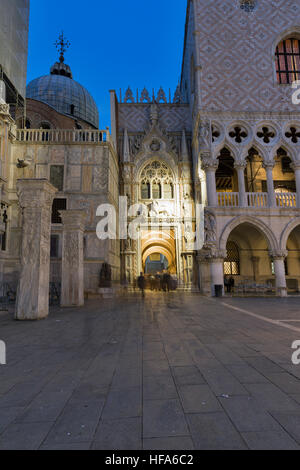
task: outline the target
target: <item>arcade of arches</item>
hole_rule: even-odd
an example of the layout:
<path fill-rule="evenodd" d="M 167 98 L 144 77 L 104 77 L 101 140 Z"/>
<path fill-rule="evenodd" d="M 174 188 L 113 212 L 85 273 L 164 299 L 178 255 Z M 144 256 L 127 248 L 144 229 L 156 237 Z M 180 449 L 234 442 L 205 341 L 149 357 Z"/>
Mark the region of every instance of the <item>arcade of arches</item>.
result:
<path fill-rule="evenodd" d="M 290 293 L 299 291 L 300 271 L 300 225 L 293 229 L 288 238 L 286 247 L 283 247 L 279 255 L 274 254 L 271 246 L 266 234 L 260 229 L 249 223 L 243 223 L 232 230 L 227 240 L 226 249 L 227 256 L 224 261 L 224 277 L 234 277 L 237 291 L 257 287 L 266 288 L 284 287 L 285 279 L 287 289 Z"/>

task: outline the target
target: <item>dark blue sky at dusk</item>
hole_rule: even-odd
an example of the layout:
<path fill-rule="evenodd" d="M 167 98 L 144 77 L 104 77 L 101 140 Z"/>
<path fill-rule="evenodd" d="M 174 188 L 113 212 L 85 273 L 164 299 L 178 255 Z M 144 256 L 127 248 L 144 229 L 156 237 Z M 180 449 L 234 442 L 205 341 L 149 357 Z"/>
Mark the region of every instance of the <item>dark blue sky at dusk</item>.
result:
<path fill-rule="evenodd" d="M 167 93 L 170 87 L 173 95 L 180 77 L 187 0 L 152 0 L 148 2 L 137 0 L 88 0 L 84 1 L 80 0 L 31 0 L 28 70 L 28 82 L 37 77 L 48 74 L 51 66 L 59 59 L 54 43 L 63 29 L 72 47 L 67 51 L 65 62 L 71 66 L 74 79 L 87 88 L 94 98 L 98 106 L 100 114 L 100 128 L 104 128 L 110 124 L 109 89 L 115 89 L 119 95 L 120 88 L 125 92 L 129 84 L 135 93 L 137 87 L 140 91 L 146 86 L 151 92 L 153 87 L 157 90 L 162 86 Z"/>

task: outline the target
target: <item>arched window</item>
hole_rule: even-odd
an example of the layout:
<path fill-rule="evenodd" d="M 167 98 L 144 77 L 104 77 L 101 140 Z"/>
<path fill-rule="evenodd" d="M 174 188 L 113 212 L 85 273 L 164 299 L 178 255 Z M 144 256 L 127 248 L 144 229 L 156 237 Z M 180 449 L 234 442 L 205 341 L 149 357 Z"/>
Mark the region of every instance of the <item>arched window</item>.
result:
<path fill-rule="evenodd" d="M 145 167 L 141 174 L 141 197 L 143 200 L 150 199 L 174 199 L 174 185 L 172 172 L 164 162 L 154 161 Z"/>
<path fill-rule="evenodd" d="M 224 266 L 224 274 L 227 275 L 240 275 L 240 260 L 239 249 L 235 242 L 229 241 L 227 244 L 227 258 L 225 259 Z"/>
<path fill-rule="evenodd" d="M 300 40 L 295 38 L 289 38 L 280 42 L 276 49 L 276 62 L 277 80 L 279 84 L 290 84 L 295 81 L 300 80 Z"/>
<path fill-rule="evenodd" d="M 47 122 L 41 122 L 39 128 L 45 130 L 51 129 L 51 125 Z"/>

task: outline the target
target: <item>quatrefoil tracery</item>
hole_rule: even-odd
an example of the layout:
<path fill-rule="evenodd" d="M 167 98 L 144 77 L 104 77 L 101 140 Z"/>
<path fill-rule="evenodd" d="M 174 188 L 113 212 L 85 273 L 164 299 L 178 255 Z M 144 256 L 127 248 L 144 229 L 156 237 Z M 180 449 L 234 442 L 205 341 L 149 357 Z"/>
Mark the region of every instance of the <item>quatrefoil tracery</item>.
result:
<path fill-rule="evenodd" d="M 248 136 L 248 135 L 247 131 L 243 128 L 239 126 L 235 126 L 234 128 L 230 130 L 229 135 L 231 139 L 232 139 L 237 143 L 242 143 Z"/>
<path fill-rule="evenodd" d="M 300 136 L 300 131 L 294 126 L 289 127 L 289 130 L 286 131 L 285 135 L 292 143 L 296 144 L 299 142 Z"/>
<path fill-rule="evenodd" d="M 262 128 L 258 130 L 257 135 L 258 138 L 266 144 L 268 144 L 273 141 L 274 138 L 275 140 L 276 135 L 275 131 L 272 129 L 266 126 L 263 126 Z"/>

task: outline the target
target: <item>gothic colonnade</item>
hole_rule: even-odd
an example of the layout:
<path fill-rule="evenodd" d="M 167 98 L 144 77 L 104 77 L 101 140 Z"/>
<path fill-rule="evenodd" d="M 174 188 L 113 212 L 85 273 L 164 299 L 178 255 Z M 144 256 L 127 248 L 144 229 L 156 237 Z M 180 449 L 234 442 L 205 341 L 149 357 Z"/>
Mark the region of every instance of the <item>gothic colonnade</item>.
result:
<path fill-rule="evenodd" d="M 219 204 L 218 199 L 218 194 L 216 184 L 216 172 L 219 166 L 219 161 L 217 157 L 207 158 L 208 157 L 202 159 L 201 167 L 205 174 L 206 179 L 207 205 L 210 207 L 218 207 Z M 242 160 L 240 161 L 235 161 L 234 167 L 237 173 L 239 193 L 239 200 L 238 207 L 249 207 L 245 183 L 245 171 L 247 164 L 246 160 Z M 267 185 L 268 203 L 267 207 L 272 208 L 276 208 L 277 204 L 275 190 L 274 186 L 273 171 L 276 164 L 274 160 L 267 161 L 263 160 L 263 167 L 266 172 Z M 296 207 L 300 209 L 300 161 L 293 161 L 291 167 L 294 171 L 296 186 Z"/>

